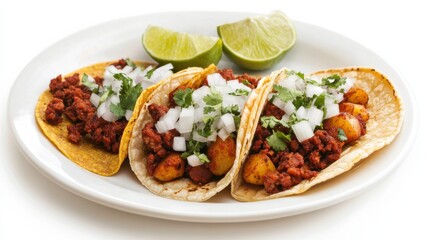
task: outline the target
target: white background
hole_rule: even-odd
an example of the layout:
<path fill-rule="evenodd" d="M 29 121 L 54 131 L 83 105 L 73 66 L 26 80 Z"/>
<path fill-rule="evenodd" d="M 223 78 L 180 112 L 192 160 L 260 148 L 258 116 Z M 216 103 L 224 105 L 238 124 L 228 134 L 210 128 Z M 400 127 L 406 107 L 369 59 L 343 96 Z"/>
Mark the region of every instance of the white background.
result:
<path fill-rule="evenodd" d="M 341 1 L 275 1 L 265 0 L 253 5 L 248 1 L 240 3 L 233 1 L 151 1 L 150 5 L 145 1 L 94 1 L 84 0 L 64 1 L 44 0 L 30 1 L 16 0 L 6 2 L 1 0 L 0 11 L 0 67 L 1 97 L 0 140 L 0 239 L 17 239 L 30 238 L 43 239 L 208 239 L 238 239 L 285 239 L 428 239 L 427 217 L 429 213 L 428 176 L 429 163 L 423 150 L 428 142 L 422 138 L 429 133 L 426 120 L 428 116 L 426 104 L 428 97 L 429 81 L 427 71 L 429 67 L 428 8 L 418 1 Z M 6 109 L 9 90 L 21 70 L 39 53 L 54 43 L 84 28 L 119 18 L 163 11 L 190 10 L 212 10 L 241 11 L 267 13 L 276 9 L 282 10 L 293 19 L 318 25 L 342 34 L 359 42 L 376 52 L 395 67 L 411 86 L 419 106 L 421 119 L 419 134 L 414 147 L 400 166 L 382 181 L 361 195 L 331 207 L 305 214 L 281 219 L 261 222 L 229 224 L 208 224 L 175 222 L 134 215 L 105 207 L 79 197 L 63 189 L 46 178 L 32 167 L 19 151 L 8 128 Z"/>

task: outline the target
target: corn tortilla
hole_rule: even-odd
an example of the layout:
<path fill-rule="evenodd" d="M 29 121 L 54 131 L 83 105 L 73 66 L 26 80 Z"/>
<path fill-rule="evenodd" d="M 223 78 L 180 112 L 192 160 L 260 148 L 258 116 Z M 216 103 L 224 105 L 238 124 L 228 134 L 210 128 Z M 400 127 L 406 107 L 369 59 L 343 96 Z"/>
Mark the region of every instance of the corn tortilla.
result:
<path fill-rule="evenodd" d="M 197 185 L 187 178 L 182 178 L 167 182 L 160 182 L 153 177 L 148 175 L 146 165 L 148 153 L 143 143 L 141 132 L 145 124 L 153 120 L 147 110 L 147 106 L 153 103 L 164 105 L 168 105 L 168 94 L 180 86 L 185 86 L 195 88 L 200 87 L 207 75 L 216 71 L 216 67 L 212 65 L 205 69 L 197 68 L 192 68 L 187 70 L 170 81 L 165 82 L 156 89 L 146 104 L 143 106 L 134 126 L 129 146 L 129 157 L 131 167 L 137 177 L 146 188 L 153 193 L 160 196 L 177 200 L 194 201 L 198 202 L 207 200 L 229 185 L 233 177 L 240 168 L 239 154 L 243 145 L 243 141 L 248 137 L 244 128 L 247 124 L 249 118 L 253 113 L 252 109 L 258 101 L 259 97 L 266 88 L 267 78 L 262 78 L 259 82 L 258 87 L 252 91 L 244 108 L 240 123 L 240 127 L 237 132 L 236 145 L 236 157 L 233 165 L 224 177 L 219 180 L 214 180 L 204 185 Z"/>
<path fill-rule="evenodd" d="M 375 69 L 367 68 L 344 68 L 342 69 L 331 69 L 319 71 L 311 74 L 315 76 L 326 76 L 337 74 L 343 77 L 351 77 L 356 79 L 355 86 L 362 88 L 368 93 L 369 99 L 367 106 L 367 110 L 370 116 L 367 126 L 367 132 L 352 144 L 344 147 L 340 158 L 322 171 L 314 178 L 309 180 L 305 180 L 289 189 L 275 194 L 268 194 L 263 187 L 253 185 L 243 182 L 242 177 L 242 168 L 234 178 L 231 184 L 231 193 L 234 198 L 241 201 L 257 201 L 278 198 L 301 193 L 306 191 L 315 185 L 324 182 L 352 169 L 356 164 L 364 159 L 374 152 L 391 143 L 400 131 L 403 120 L 403 107 L 401 99 L 397 94 L 393 86 L 386 77 Z M 269 92 L 271 92 L 272 86 L 284 78 L 287 69 L 283 69 L 270 74 L 272 80 L 269 86 L 270 90 L 260 97 L 259 107 L 255 108 L 255 118 L 251 118 L 247 127 L 247 131 L 252 133 L 250 140 L 243 147 L 240 156 L 241 161 L 245 161 L 250 148 L 252 144 L 252 140 L 256 127 L 265 104 L 265 100 Z"/>
<path fill-rule="evenodd" d="M 121 139 L 119 154 L 112 153 L 94 144 L 88 139 L 84 138 L 80 144 L 73 144 L 67 139 L 68 133 L 67 126 L 73 124 L 67 117 L 63 116 L 63 121 L 57 125 L 52 125 L 46 122 L 45 117 L 45 111 L 48 104 L 54 98 L 49 90 L 44 91 L 38 100 L 35 110 L 35 118 L 40 128 L 46 137 L 69 159 L 83 168 L 90 171 L 103 176 L 110 176 L 118 172 L 122 163 L 127 157 L 129 141 L 132 127 L 138 115 L 140 108 L 156 87 L 156 84 L 144 90 L 137 100 L 133 114 L 128 123 L 125 129 Z M 95 64 L 85 67 L 66 75 L 66 77 L 78 73 L 82 77 L 83 73 L 93 76 L 103 76 L 106 67 L 115 62 L 113 61 Z M 146 67 L 153 64 L 141 62 L 135 62 L 137 66 L 142 66 Z"/>

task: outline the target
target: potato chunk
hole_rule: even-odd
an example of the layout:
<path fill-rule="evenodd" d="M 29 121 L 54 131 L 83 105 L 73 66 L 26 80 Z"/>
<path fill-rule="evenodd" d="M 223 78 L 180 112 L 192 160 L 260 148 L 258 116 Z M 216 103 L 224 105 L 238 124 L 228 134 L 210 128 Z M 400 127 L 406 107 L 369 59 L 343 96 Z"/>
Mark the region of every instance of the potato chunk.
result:
<path fill-rule="evenodd" d="M 160 181 L 167 182 L 165 181 L 170 181 L 183 176 L 185 171 L 185 161 L 182 159 L 180 154 L 176 153 L 172 153 L 166 156 L 156 167 L 154 171 L 153 177 Z"/>
<path fill-rule="evenodd" d="M 227 173 L 232 166 L 234 162 L 236 155 L 236 142 L 234 138 L 228 137 L 224 142 L 221 138 L 217 137 L 216 141 L 209 146 L 207 153 L 207 155 L 210 161 L 208 164 L 209 169 L 213 174 L 217 176 L 221 176 Z"/>
<path fill-rule="evenodd" d="M 360 118 L 365 122 L 367 122 L 369 119 L 369 115 L 367 110 L 363 105 L 345 102 L 344 102 L 339 105 L 340 112 L 346 112 L 351 114 L 356 117 Z"/>
<path fill-rule="evenodd" d="M 362 89 L 357 87 L 352 87 L 348 92 L 344 94 L 344 102 L 346 102 L 358 104 L 363 105 L 365 106 L 368 102 L 369 98 L 368 95 L 365 90 Z"/>
<path fill-rule="evenodd" d="M 328 119 L 323 122 L 323 128 L 331 135 L 341 140 L 339 137 L 339 129 L 342 129 L 347 138 L 344 142 L 345 144 L 350 143 L 358 139 L 362 134 L 361 124 L 357 118 L 349 113 L 341 112 L 340 114 Z"/>
<path fill-rule="evenodd" d="M 274 165 L 270 159 L 266 154 L 262 154 L 261 153 L 257 154 L 253 154 L 249 156 L 249 157 L 244 164 L 242 175 L 244 181 L 255 185 L 263 185 L 264 183 L 264 177 L 267 173 L 276 171 L 276 169 Z"/>

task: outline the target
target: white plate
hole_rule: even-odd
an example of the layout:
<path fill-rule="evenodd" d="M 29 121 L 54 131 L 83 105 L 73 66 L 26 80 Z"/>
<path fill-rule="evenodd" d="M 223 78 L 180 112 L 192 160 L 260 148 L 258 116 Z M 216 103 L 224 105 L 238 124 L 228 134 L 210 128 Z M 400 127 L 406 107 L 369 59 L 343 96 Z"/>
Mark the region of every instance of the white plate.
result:
<path fill-rule="evenodd" d="M 113 21 L 87 29 L 72 35 L 48 48 L 31 61 L 18 77 L 10 93 L 8 115 L 17 143 L 24 154 L 36 168 L 49 178 L 63 187 L 85 198 L 101 204 L 132 213 L 161 218 L 186 221 L 211 222 L 239 222 L 278 218 L 311 211 L 332 205 L 356 195 L 379 181 L 395 168 L 406 156 L 415 138 L 417 122 L 414 100 L 407 84 L 392 67 L 376 54 L 359 44 L 338 34 L 316 26 L 300 22 L 294 22 L 298 36 L 296 45 L 275 68 L 286 66 L 292 69 L 307 72 L 328 68 L 350 66 L 370 66 L 378 69 L 388 76 L 402 97 L 405 108 L 405 119 L 402 131 L 391 145 L 374 154 L 353 170 L 330 181 L 313 188 L 304 194 L 275 200 L 249 203 L 238 202 L 231 198 L 227 189 L 206 203 L 185 202 L 161 198 L 150 193 L 141 185 L 131 171 L 126 162 L 118 174 L 112 177 L 102 177 L 82 169 L 64 157 L 44 136 L 39 130 L 34 118 L 34 108 L 39 96 L 48 86 L 50 79 L 58 75 L 70 72 L 83 66 L 103 61 L 127 57 L 135 59 L 150 60 L 140 44 L 141 35 L 149 24 L 164 26 L 175 30 L 216 36 L 216 26 L 225 23 L 245 18 L 255 14 L 231 12 L 175 12 L 146 15 Z M 219 67 L 234 67 L 225 57 L 220 62 Z"/>

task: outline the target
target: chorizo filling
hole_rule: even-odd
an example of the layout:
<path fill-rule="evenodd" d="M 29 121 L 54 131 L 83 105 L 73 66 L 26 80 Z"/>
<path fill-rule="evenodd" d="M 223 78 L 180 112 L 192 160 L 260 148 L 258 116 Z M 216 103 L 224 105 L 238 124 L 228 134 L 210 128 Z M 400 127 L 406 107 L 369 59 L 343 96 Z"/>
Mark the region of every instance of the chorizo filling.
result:
<path fill-rule="evenodd" d="M 298 184 L 304 180 L 314 178 L 321 171 L 340 158 L 342 149 L 345 144 L 351 144 L 361 136 L 365 134 L 365 126 L 369 116 L 365 107 L 368 101 L 368 95 L 363 89 L 353 87 L 355 79 L 333 75 L 322 78 L 313 77 L 309 78 L 298 72 L 289 72 L 287 76 L 273 87 L 273 92 L 269 94 L 267 99 L 257 127 L 255 133 L 252 147 L 243 167 L 242 177 L 244 181 L 251 184 L 264 186 L 265 190 L 271 194 L 286 190 Z"/>
<path fill-rule="evenodd" d="M 100 146 L 109 151 L 115 153 L 119 152 L 121 138 L 124 130 L 132 114 L 137 98 L 145 88 L 156 83 L 162 79 L 172 74 L 171 70 L 172 66 L 165 66 L 155 69 L 151 66 L 143 69 L 130 60 L 122 59 L 106 67 L 103 76 L 92 76 L 88 73 L 83 73 L 81 77 L 79 72 L 64 78 L 60 75 L 50 81 L 49 88 L 54 98 L 49 103 L 45 111 L 45 116 L 46 122 L 52 125 L 57 125 L 63 122 L 63 117 L 66 117 L 72 124 L 67 126 L 68 134 L 68 140 L 75 144 L 81 143 L 84 139 L 88 139 L 96 145 Z"/>
<path fill-rule="evenodd" d="M 142 139 L 148 154 L 146 165 L 148 174 L 158 180 L 164 182 L 170 181 L 182 177 L 189 177 L 195 184 L 202 185 L 225 175 L 231 168 L 236 158 L 236 135 L 238 131 L 242 112 L 249 94 L 256 86 L 259 80 L 246 74 L 235 76 L 231 69 L 223 69 L 207 76 L 202 85 L 197 90 L 180 86 L 169 94 L 169 106 L 165 106 L 154 103 L 146 107 L 153 120 L 146 123 L 141 132 Z"/>

